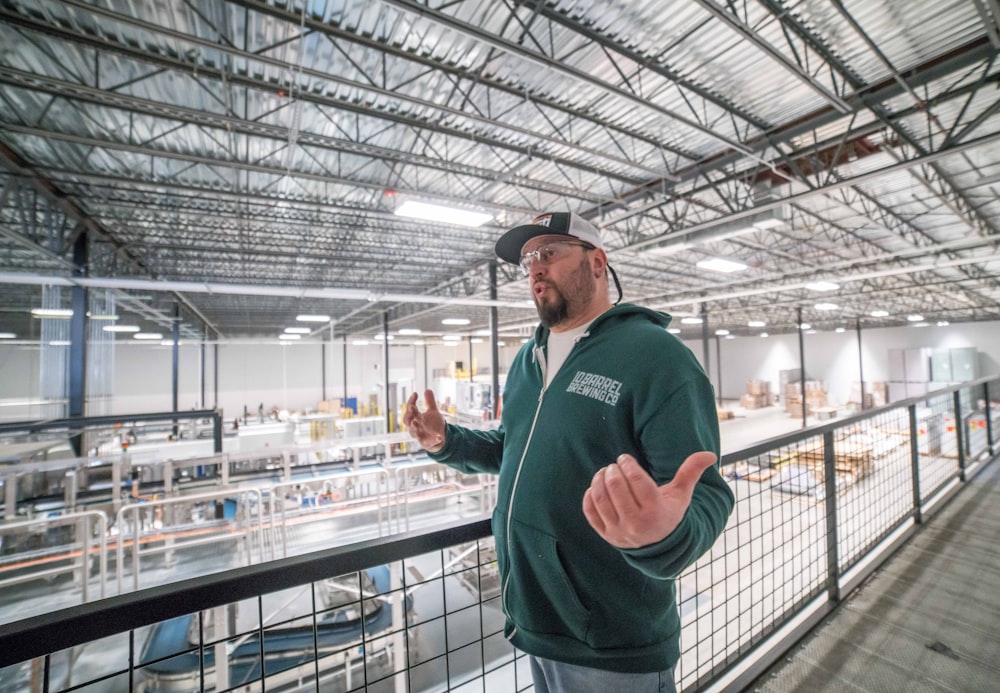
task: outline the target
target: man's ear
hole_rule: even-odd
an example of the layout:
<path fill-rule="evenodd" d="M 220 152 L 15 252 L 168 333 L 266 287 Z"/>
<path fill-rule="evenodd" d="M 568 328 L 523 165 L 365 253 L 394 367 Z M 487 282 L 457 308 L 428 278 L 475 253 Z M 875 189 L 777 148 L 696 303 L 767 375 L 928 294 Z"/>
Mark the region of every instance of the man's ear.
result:
<path fill-rule="evenodd" d="M 593 256 L 592 266 L 595 278 L 606 276 L 607 272 L 606 268 L 608 263 L 606 254 L 603 249 L 596 249 Z"/>

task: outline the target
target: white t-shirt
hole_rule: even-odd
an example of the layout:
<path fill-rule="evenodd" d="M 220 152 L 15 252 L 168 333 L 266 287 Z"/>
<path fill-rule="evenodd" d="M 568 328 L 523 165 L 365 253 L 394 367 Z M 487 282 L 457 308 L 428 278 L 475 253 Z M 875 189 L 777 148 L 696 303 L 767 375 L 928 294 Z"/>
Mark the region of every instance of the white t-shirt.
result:
<path fill-rule="evenodd" d="M 548 386 L 565 361 L 576 342 L 587 330 L 591 323 L 589 322 L 578 327 L 562 332 L 550 332 L 547 343 L 546 358 L 546 379 L 545 386 Z"/>

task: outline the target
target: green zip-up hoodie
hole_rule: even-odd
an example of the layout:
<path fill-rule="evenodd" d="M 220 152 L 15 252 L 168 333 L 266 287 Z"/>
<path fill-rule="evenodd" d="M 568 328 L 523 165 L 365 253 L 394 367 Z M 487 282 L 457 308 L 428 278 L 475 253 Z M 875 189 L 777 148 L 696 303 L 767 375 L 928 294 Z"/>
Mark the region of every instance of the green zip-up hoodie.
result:
<path fill-rule="evenodd" d="M 618 549 L 605 542 L 588 523 L 582 511 L 582 497 L 597 470 L 615 461 L 621 453 L 632 454 L 660 486 L 670 481 L 686 456 L 705 449 L 720 454 L 718 424 L 712 386 L 690 350 L 666 330 L 670 316 L 624 303 L 597 317 L 544 391 L 545 348 L 550 331 L 541 326 L 514 358 L 505 384 L 501 427 L 490 431 L 473 431 L 449 424 L 444 447 L 430 457 L 468 473 L 499 473 L 498 503 L 492 521 L 501 578 L 506 637 L 522 651 L 549 659 L 619 672 L 657 672 L 673 667 L 679 658 L 679 623 L 674 578 L 709 549 L 723 529 L 734 504 L 733 494 L 714 466 L 705 472 L 695 489 L 691 504 L 680 525 L 662 541 L 637 549 Z"/>

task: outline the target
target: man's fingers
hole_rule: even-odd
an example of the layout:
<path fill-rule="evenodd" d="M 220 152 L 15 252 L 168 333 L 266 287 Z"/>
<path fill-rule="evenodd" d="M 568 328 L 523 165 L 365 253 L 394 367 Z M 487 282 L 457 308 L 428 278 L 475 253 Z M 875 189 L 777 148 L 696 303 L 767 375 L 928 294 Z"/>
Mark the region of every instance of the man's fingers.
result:
<path fill-rule="evenodd" d="M 417 393 L 415 392 L 410 395 L 407 401 L 407 405 L 405 410 L 403 423 L 408 427 L 411 425 L 413 420 L 417 414 L 416 404 L 417 402 Z"/>
<path fill-rule="evenodd" d="M 433 391 L 427 389 L 424 394 L 425 398 L 425 402 L 427 406 L 428 411 L 434 410 L 435 412 L 437 409 L 436 400 Z"/>
<path fill-rule="evenodd" d="M 617 466 L 627 483 L 631 495 L 637 505 L 641 507 L 649 507 L 657 502 L 657 487 L 655 482 L 649 474 L 642 467 L 634 457 L 628 454 L 621 454 L 617 459 Z"/>
<path fill-rule="evenodd" d="M 584 493 L 583 500 L 583 512 L 589 523 L 599 535 L 603 536 L 606 529 L 606 524 L 597 509 L 591 490 L 589 489 Z"/>

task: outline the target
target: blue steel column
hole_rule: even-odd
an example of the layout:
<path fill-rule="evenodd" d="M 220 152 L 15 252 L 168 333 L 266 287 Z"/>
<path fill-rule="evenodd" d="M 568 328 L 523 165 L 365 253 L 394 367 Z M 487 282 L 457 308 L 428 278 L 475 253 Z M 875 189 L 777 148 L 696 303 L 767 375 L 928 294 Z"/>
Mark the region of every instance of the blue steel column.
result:
<path fill-rule="evenodd" d="M 88 291 L 85 287 L 76 285 L 72 290 L 72 315 L 70 327 L 70 334 L 68 418 L 78 418 L 84 416 L 86 385 L 86 348 L 88 297 Z M 81 231 L 75 240 L 73 250 L 73 277 L 86 277 L 88 262 L 88 236 L 86 231 Z M 74 455 L 78 457 L 82 455 L 82 434 L 78 433 L 71 437 L 71 443 Z"/>

